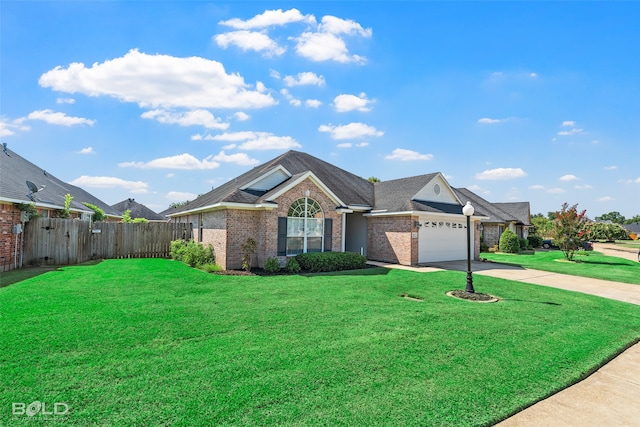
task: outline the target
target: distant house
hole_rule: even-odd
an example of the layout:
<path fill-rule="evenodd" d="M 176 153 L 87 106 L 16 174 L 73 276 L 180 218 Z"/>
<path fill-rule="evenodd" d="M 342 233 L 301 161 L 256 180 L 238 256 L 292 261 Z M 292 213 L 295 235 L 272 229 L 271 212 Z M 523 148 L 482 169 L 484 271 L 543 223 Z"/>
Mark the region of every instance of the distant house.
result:
<path fill-rule="evenodd" d="M 630 236 L 632 234 L 635 235 L 637 239 L 639 235 L 640 237 L 640 222 L 633 222 L 635 223 L 625 224 L 621 225 L 626 229 Z"/>
<path fill-rule="evenodd" d="M 460 198 L 468 200 L 488 217 L 481 221 L 481 230 L 482 242 L 488 246 L 498 245 L 501 234 L 507 229 L 513 231 L 519 238 L 527 238 L 531 227 L 530 210 L 530 206 L 529 202 L 496 203 L 491 203 L 474 193 L 464 188 L 456 189 Z"/>
<path fill-rule="evenodd" d="M 65 206 L 65 195 L 70 194 L 73 198 L 70 207 L 71 218 L 89 220 L 94 211 L 82 203 L 86 202 L 103 209 L 108 219 L 121 220 L 121 215 L 104 202 L 82 189 L 62 181 L 50 173 L 35 165 L 8 148 L 3 143 L 0 153 L 0 271 L 12 268 L 20 254 L 21 247 L 18 243 L 21 230 L 25 225 L 23 210 L 27 207 L 32 207 L 36 209 L 38 214 L 47 217 L 58 217 Z"/>
<path fill-rule="evenodd" d="M 466 259 L 466 218 L 462 213 L 462 207 L 469 199 L 470 192 L 453 189 L 440 172 L 377 183 L 373 183 L 306 153 L 288 151 L 182 206 L 166 212 L 172 221 L 192 223 L 197 241 L 212 245 L 218 264 L 227 269 L 241 268 L 242 259 L 241 245 L 252 237 L 257 243 L 255 257 L 257 266 L 263 266 L 267 258 L 276 257 L 282 263 L 289 257 L 306 252 L 345 251 L 361 253 L 369 259 L 411 265 L 440 261 Z M 479 205 L 471 219 L 473 240 L 472 257 L 478 258 L 480 247 L 480 223 L 489 217 L 484 206 Z"/>
<path fill-rule="evenodd" d="M 129 198 L 111 206 L 112 209 L 118 212 L 122 215 L 128 210 L 130 211 L 130 216 L 132 219 L 137 218 L 144 218 L 150 221 L 161 221 L 163 222 L 167 220 L 165 217 L 153 211 L 144 205 L 137 202 L 133 198 Z"/>

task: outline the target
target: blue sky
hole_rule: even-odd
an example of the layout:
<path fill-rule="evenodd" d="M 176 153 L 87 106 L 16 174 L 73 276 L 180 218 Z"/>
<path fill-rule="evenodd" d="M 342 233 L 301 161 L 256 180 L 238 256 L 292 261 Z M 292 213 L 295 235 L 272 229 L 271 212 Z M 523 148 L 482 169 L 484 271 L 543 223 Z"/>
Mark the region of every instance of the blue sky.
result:
<path fill-rule="evenodd" d="M 640 211 L 640 2 L 203 2 L 55 2 L 1 1 L 0 137 L 15 151 L 65 181 L 78 185 L 111 205 L 130 197 L 157 211 L 210 190 L 254 166 L 291 149 L 307 152 L 363 177 L 375 176 L 383 180 L 441 171 L 453 187 L 466 187 L 492 202 L 531 201 L 531 213 L 559 210 L 563 202 L 578 204 L 591 218 L 615 210 L 630 218 Z"/>

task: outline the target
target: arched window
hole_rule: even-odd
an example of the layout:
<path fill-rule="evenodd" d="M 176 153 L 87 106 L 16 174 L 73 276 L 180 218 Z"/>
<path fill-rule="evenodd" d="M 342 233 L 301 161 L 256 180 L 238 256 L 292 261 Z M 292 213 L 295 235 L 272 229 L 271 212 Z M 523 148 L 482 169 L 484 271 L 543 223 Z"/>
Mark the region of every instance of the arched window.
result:
<path fill-rule="evenodd" d="M 323 249 L 324 227 L 324 215 L 321 207 L 318 202 L 312 199 L 305 197 L 297 200 L 292 204 L 288 212 L 287 221 L 287 234 L 286 255 L 295 255 L 308 252 L 321 252 Z"/>

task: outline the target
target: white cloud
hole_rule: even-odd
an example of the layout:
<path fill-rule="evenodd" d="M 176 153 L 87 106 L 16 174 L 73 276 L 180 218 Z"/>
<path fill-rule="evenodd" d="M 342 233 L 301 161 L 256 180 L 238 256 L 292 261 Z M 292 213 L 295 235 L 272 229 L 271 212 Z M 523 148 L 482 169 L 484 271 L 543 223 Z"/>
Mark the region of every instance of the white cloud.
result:
<path fill-rule="evenodd" d="M 226 152 L 222 151 L 213 157 L 214 160 L 225 163 L 234 163 L 243 166 L 249 166 L 259 164 L 259 160 L 249 158 L 249 156 L 245 153 L 237 153 L 228 155 L 224 153 Z"/>
<path fill-rule="evenodd" d="M 551 188 L 545 191 L 548 193 L 553 194 L 560 194 L 565 193 L 565 190 L 561 188 Z"/>
<path fill-rule="evenodd" d="M 478 123 L 485 124 L 496 124 L 501 122 L 501 120 L 500 119 L 482 118 L 478 120 Z"/>
<path fill-rule="evenodd" d="M 598 200 L 600 202 L 606 202 L 612 201 L 616 200 L 612 197 L 609 196 L 599 197 Z"/>
<path fill-rule="evenodd" d="M 219 62 L 199 57 L 180 58 L 167 55 L 149 55 L 134 49 L 122 57 L 95 64 L 88 68 L 83 63 L 72 63 L 66 69 L 59 66 L 43 74 L 39 80 L 40 86 L 67 93 L 80 93 L 90 96 L 110 96 L 125 102 L 138 103 L 141 107 L 188 108 L 219 108 L 238 109 L 261 108 L 275 105 L 276 101 L 256 84 L 256 90 L 251 90 L 249 86 L 239 74 L 227 74 L 223 65 Z"/>
<path fill-rule="evenodd" d="M 281 26 L 292 23 L 300 22 L 312 24 L 316 23 L 315 17 L 312 15 L 302 15 L 299 10 L 294 8 L 283 12 L 282 9 L 272 10 L 267 10 L 263 13 L 255 16 L 248 20 L 242 20 L 238 18 L 235 18 L 224 21 L 220 21 L 219 24 L 237 29 L 248 29 L 263 28 L 275 26 Z"/>
<path fill-rule="evenodd" d="M 25 118 L 10 120 L 4 117 L 0 117 L 0 137 L 5 137 L 15 135 L 16 132 L 23 131 L 29 131 L 30 127 L 24 124 Z"/>
<path fill-rule="evenodd" d="M 362 123 L 356 122 L 340 126 L 326 125 L 322 125 L 317 129 L 321 132 L 326 132 L 330 133 L 332 139 L 339 140 L 360 138 L 366 136 L 381 136 L 385 133 L 378 130 L 374 127 Z"/>
<path fill-rule="evenodd" d="M 95 150 L 94 152 L 93 147 L 90 146 L 88 147 L 83 148 L 79 151 L 77 152 L 80 154 L 95 154 Z"/>
<path fill-rule="evenodd" d="M 616 170 L 619 168 L 615 165 L 610 165 L 612 166 L 607 166 L 603 168 L 606 170 Z"/>
<path fill-rule="evenodd" d="M 296 140 L 288 136 L 277 136 L 271 133 L 265 132 L 242 131 L 240 132 L 225 133 L 217 135 L 207 135 L 200 138 L 207 140 L 230 142 L 234 143 L 223 147 L 225 149 L 232 149 L 237 148 L 243 150 L 284 150 L 302 147 Z"/>
<path fill-rule="evenodd" d="M 75 99 L 71 98 L 57 98 L 56 101 L 57 104 L 75 104 Z"/>
<path fill-rule="evenodd" d="M 298 107 L 301 105 L 301 101 L 298 99 L 292 96 L 288 90 L 284 88 L 280 90 L 280 93 L 288 100 L 291 105 Z"/>
<path fill-rule="evenodd" d="M 352 147 L 352 143 L 340 143 L 336 145 L 336 147 L 341 148 L 350 148 Z"/>
<path fill-rule="evenodd" d="M 168 173 L 166 176 L 166 178 L 171 178 L 175 177 L 175 173 L 171 172 L 172 173 Z"/>
<path fill-rule="evenodd" d="M 322 104 L 323 103 L 319 100 L 315 99 L 309 99 L 305 101 L 305 105 L 310 108 L 319 108 Z"/>
<path fill-rule="evenodd" d="M 374 101 L 368 99 L 366 94 L 363 92 L 358 95 L 359 96 L 348 94 L 340 94 L 334 98 L 334 105 L 337 112 L 346 112 L 355 110 L 363 112 L 367 112 L 371 110 L 370 104 Z"/>
<path fill-rule="evenodd" d="M 362 143 L 358 143 L 357 142 L 356 147 L 365 147 L 369 146 L 369 143 L 367 142 L 360 142 Z"/>
<path fill-rule="evenodd" d="M 39 120 L 51 124 L 71 127 L 70 126 L 85 124 L 91 126 L 95 123 L 95 120 L 88 119 L 80 117 L 67 116 L 66 114 L 59 112 L 54 112 L 48 109 L 31 112 L 26 118 L 30 120 Z"/>
<path fill-rule="evenodd" d="M 214 39 L 218 45 L 224 49 L 228 48 L 230 45 L 235 46 L 245 51 L 252 50 L 258 52 L 263 52 L 263 55 L 267 57 L 280 56 L 286 52 L 286 48 L 278 45 L 275 41 L 265 34 L 261 32 L 241 30 L 215 35 Z"/>
<path fill-rule="evenodd" d="M 475 175 L 475 178 L 481 180 L 505 180 L 524 177 L 528 174 L 520 168 L 497 168 L 484 171 Z"/>
<path fill-rule="evenodd" d="M 132 193 L 148 193 L 148 184 L 141 181 L 128 181 L 115 177 L 93 176 L 89 176 L 83 175 L 70 182 L 70 184 L 82 187 L 99 188 L 121 188 L 129 191 Z"/>
<path fill-rule="evenodd" d="M 297 76 L 292 76 L 288 75 L 284 77 L 283 82 L 289 87 L 307 85 L 324 86 L 326 83 L 324 76 L 320 75 L 320 76 L 312 72 L 302 72 L 297 74 Z"/>
<path fill-rule="evenodd" d="M 272 78 L 279 80 L 281 79 L 281 77 L 280 73 L 276 70 L 270 69 L 270 71 L 269 73 Z"/>
<path fill-rule="evenodd" d="M 296 42 L 296 52 L 300 55 L 310 60 L 318 62 L 330 60 L 343 63 L 353 62 L 358 63 L 366 63 L 366 58 L 358 55 L 350 54 L 343 36 L 358 36 L 366 38 L 370 38 L 372 34 L 372 29 L 365 29 L 358 23 L 352 20 L 346 20 L 328 15 L 323 17 L 317 32 L 304 32 L 298 38 L 293 38 Z"/>
<path fill-rule="evenodd" d="M 285 150 L 302 147 L 295 139 L 288 136 L 277 136 L 264 133 L 254 139 L 251 139 L 239 145 L 238 148 L 244 150 Z"/>
<path fill-rule="evenodd" d="M 576 122 L 574 121 L 566 120 L 568 121 L 563 121 L 562 124 L 563 127 L 571 127 L 575 126 Z"/>
<path fill-rule="evenodd" d="M 193 126 L 195 125 L 202 126 L 209 129 L 227 129 L 229 124 L 223 122 L 208 111 L 200 109 L 179 113 L 157 109 L 145 112 L 140 116 L 143 118 L 156 120 L 161 123 L 170 124 L 177 124 L 181 126 Z"/>
<path fill-rule="evenodd" d="M 581 133 L 583 132 L 583 129 L 575 128 L 570 129 L 565 131 L 559 131 L 557 134 L 561 136 L 568 136 Z"/>
<path fill-rule="evenodd" d="M 576 175 L 569 174 L 567 174 L 562 176 L 558 179 L 561 181 L 571 181 L 578 180 L 578 177 L 574 176 Z"/>
<path fill-rule="evenodd" d="M 197 194 L 189 192 L 169 191 L 164 197 L 172 201 L 178 201 L 180 202 L 188 200 L 193 200 L 197 198 Z"/>
<path fill-rule="evenodd" d="M 184 152 L 183 154 L 161 158 L 155 159 L 148 162 L 127 162 L 119 163 L 119 167 L 131 167 L 145 169 L 171 169 L 194 170 L 203 170 L 219 168 L 220 164 L 212 159 L 213 156 L 209 156 L 201 161 L 190 154 Z"/>
<path fill-rule="evenodd" d="M 544 190 L 545 188 L 544 186 L 539 184 L 537 184 L 529 186 L 530 189 L 535 190 Z"/>
<path fill-rule="evenodd" d="M 594 188 L 590 185 L 586 184 L 584 185 L 577 185 L 573 188 L 580 190 L 588 190 Z"/>
<path fill-rule="evenodd" d="M 485 189 L 484 188 L 474 184 L 475 185 L 468 186 L 467 188 L 471 191 L 475 192 L 476 193 L 481 193 L 485 195 L 490 195 L 491 193 L 489 190 Z M 449 177 L 445 176 L 446 179 L 452 179 Z"/>
<path fill-rule="evenodd" d="M 399 148 L 395 148 L 390 155 L 385 156 L 385 159 L 392 160 L 410 161 L 415 160 L 431 160 L 434 156 L 431 154 L 421 154 L 415 151 Z"/>
<path fill-rule="evenodd" d="M 240 121 L 245 121 L 249 120 L 251 116 L 243 112 L 235 112 L 233 116 L 235 120 Z"/>

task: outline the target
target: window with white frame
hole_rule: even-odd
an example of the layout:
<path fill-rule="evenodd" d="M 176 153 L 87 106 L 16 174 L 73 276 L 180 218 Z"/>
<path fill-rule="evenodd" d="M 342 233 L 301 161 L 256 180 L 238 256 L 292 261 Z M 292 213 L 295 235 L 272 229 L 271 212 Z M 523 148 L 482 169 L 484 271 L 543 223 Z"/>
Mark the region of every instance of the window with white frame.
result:
<path fill-rule="evenodd" d="M 310 198 L 306 197 L 297 200 L 292 204 L 288 212 L 287 219 L 287 228 L 286 255 L 295 255 L 308 252 L 322 252 L 324 243 L 324 215 L 321 207 L 318 202 Z"/>

